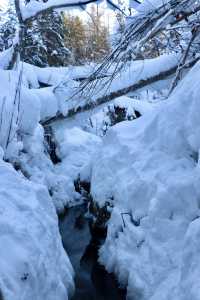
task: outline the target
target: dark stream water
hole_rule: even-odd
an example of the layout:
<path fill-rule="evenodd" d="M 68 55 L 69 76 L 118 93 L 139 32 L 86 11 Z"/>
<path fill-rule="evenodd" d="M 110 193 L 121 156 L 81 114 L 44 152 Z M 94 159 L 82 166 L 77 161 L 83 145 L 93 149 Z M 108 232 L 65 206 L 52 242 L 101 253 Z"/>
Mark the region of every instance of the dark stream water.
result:
<path fill-rule="evenodd" d="M 126 300 L 125 290 L 120 289 L 113 275 L 108 273 L 103 266 L 98 263 L 98 250 L 100 245 L 103 241 L 99 237 L 91 236 L 89 225 L 89 220 L 85 217 L 86 209 L 85 205 L 81 205 L 69 209 L 66 214 L 65 217 L 61 218 L 59 225 L 64 247 L 68 254 L 75 271 L 75 293 L 72 300 Z"/>

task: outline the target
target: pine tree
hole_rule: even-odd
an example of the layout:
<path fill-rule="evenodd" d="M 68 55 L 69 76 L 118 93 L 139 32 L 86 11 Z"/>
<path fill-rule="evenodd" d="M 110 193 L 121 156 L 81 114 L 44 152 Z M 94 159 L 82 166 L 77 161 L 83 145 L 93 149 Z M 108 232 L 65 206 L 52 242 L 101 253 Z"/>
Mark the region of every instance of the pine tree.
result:
<path fill-rule="evenodd" d="M 86 47 L 85 49 L 86 43 L 86 29 L 84 24 L 80 17 L 71 15 L 69 13 L 67 14 L 63 14 L 64 30 L 64 38 L 65 44 L 70 50 L 73 56 L 73 60 L 75 64 L 79 64 L 83 63 L 86 59 Z"/>
<path fill-rule="evenodd" d="M 10 1 L 6 12 L 5 17 L 1 17 L 0 22 L 0 50 L 2 51 L 7 49 L 12 46 L 16 31 L 17 23 L 18 23 L 17 20 L 15 12 L 14 4 Z"/>
<path fill-rule="evenodd" d="M 22 55 L 22 59 L 27 62 L 41 67 L 52 66 L 63 66 L 68 65 L 71 61 L 71 54 L 69 50 L 65 47 L 64 40 L 64 31 L 62 18 L 60 13 L 56 11 L 50 10 L 41 14 L 33 20 L 31 20 L 26 24 L 25 31 L 24 41 Z"/>
<path fill-rule="evenodd" d="M 87 25 L 87 57 L 91 60 L 98 61 L 102 59 L 109 51 L 110 50 L 109 35 L 108 30 L 102 21 L 103 12 L 99 7 L 98 5 L 92 5 L 91 9 L 89 13 L 90 18 Z"/>

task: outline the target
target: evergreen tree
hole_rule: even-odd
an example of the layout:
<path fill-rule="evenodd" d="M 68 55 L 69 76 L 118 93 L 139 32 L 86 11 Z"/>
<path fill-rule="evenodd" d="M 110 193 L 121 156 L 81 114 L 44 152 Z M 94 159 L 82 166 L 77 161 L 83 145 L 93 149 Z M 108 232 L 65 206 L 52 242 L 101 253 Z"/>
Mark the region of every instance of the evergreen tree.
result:
<path fill-rule="evenodd" d="M 84 62 L 86 59 L 86 29 L 84 24 L 80 17 L 71 15 L 69 13 L 67 14 L 63 14 L 64 30 L 64 36 L 65 44 L 70 50 L 73 56 L 73 60 L 76 64 L 80 64 Z"/>
<path fill-rule="evenodd" d="M 64 30 L 62 18 L 60 13 L 56 11 L 49 9 L 48 11 L 43 13 L 38 16 L 33 20 L 29 20 L 26 25 L 22 55 L 22 59 L 27 62 L 41 67 L 52 66 L 63 66 L 68 65 L 71 60 L 71 54 L 68 48 L 65 47 L 64 40 Z"/>
<path fill-rule="evenodd" d="M 103 12 L 99 7 L 98 5 L 92 5 L 91 9 L 88 13 L 90 17 L 87 26 L 87 48 L 86 46 L 87 52 L 87 57 L 91 60 L 98 61 L 100 60 L 109 52 L 110 48 L 109 38 L 109 34 L 108 30 L 105 25 L 102 21 Z"/>
<path fill-rule="evenodd" d="M 5 12 L 4 17 L 1 17 L 0 22 L 0 50 L 2 51 L 7 49 L 12 46 L 16 31 L 17 23 L 18 23 L 17 20 L 14 5 L 10 0 L 6 13 Z"/>
<path fill-rule="evenodd" d="M 89 18 L 87 22 L 84 22 L 80 17 L 67 14 L 63 14 L 64 25 L 64 29 L 65 43 L 72 53 L 73 54 L 74 62 L 77 64 L 83 63 L 87 61 L 93 61 L 98 62 L 110 51 L 109 34 L 108 29 L 102 21 L 103 11 L 96 5 L 92 6 L 90 11 L 88 11 Z"/>

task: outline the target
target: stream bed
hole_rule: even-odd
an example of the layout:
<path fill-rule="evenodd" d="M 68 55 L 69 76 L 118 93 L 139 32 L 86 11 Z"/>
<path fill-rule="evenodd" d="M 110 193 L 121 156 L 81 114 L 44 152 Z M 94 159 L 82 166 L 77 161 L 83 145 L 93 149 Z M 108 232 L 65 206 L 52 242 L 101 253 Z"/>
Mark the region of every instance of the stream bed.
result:
<path fill-rule="evenodd" d="M 103 241 L 99 237 L 91 236 L 89 224 L 89 219 L 86 217 L 87 205 L 81 205 L 68 209 L 64 217 L 60 218 L 59 226 L 64 247 L 70 259 L 75 271 L 75 293 L 72 300 L 126 300 L 126 294 L 125 290 L 119 288 L 119 286 L 113 274 L 108 273 L 103 266 L 98 263 L 98 250 Z"/>

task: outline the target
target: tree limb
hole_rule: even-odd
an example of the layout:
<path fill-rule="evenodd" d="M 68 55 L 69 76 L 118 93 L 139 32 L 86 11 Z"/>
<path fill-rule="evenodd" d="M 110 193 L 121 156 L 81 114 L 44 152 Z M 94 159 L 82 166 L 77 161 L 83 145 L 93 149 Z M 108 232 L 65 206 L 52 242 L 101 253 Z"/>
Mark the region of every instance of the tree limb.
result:
<path fill-rule="evenodd" d="M 97 3 L 97 0 L 56 0 L 58 1 L 52 0 L 50 0 L 44 3 L 38 3 L 38 5 L 35 1 L 33 4 L 30 2 L 22 7 L 21 8 L 21 12 L 23 20 L 28 20 L 32 19 L 36 17 L 40 14 L 49 10 L 50 9 L 63 9 L 71 7 L 82 7 L 92 3 Z M 113 7 L 113 9 L 121 10 L 116 4 L 111 1 L 113 0 L 106 0 L 109 5 Z M 20 1 L 18 0 L 14 0 L 18 2 Z M 36 7 L 37 4 L 37 9 Z"/>

